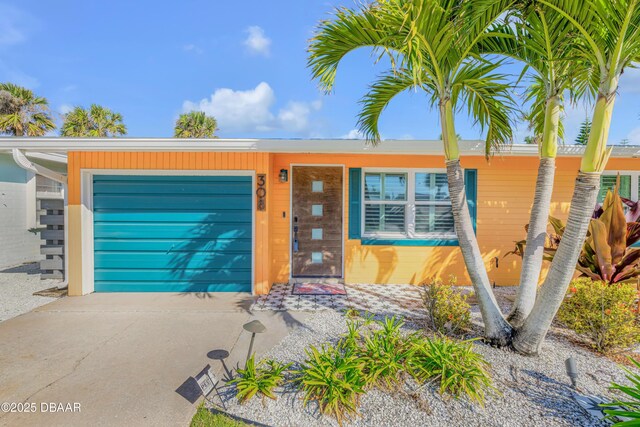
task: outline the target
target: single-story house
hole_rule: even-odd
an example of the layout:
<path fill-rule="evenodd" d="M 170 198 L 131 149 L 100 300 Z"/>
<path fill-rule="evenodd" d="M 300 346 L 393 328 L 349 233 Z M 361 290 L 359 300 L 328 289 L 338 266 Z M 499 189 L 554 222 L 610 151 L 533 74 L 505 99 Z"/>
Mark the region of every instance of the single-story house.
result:
<path fill-rule="evenodd" d="M 110 139 L 14 138 L 0 140 L 0 151 L 17 150 L 27 154 L 32 150 L 67 154 L 68 239 L 67 243 L 69 295 L 81 295 L 93 292 L 203 292 L 236 291 L 266 294 L 273 283 L 331 278 L 349 283 L 418 284 L 433 277 L 457 276 L 459 284 L 469 284 L 453 226 L 440 141 L 385 141 L 375 148 L 357 140 L 211 140 L 124 138 Z M 499 286 L 517 284 L 521 259 L 515 256 L 503 257 L 523 236 L 533 198 L 539 156 L 536 145 L 514 145 L 486 161 L 481 141 L 461 141 L 461 158 L 466 177 L 468 201 L 491 282 Z M 551 215 L 566 218 L 583 147 L 566 145 L 559 149 Z M 603 188 L 610 188 L 618 171 L 624 176 L 624 195 L 637 200 L 640 189 L 640 146 L 615 147 L 603 178 Z"/>
<path fill-rule="evenodd" d="M 11 153 L 0 152 L 0 242 L 0 269 L 4 269 L 28 262 L 41 261 L 46 255 L 42 255 L 42 246 L 46 246 L 46 235 L 42 236 L 41 231 L 47 227 L 46 220 L 41 219 L 46 215 L 47 205 L 50 201 L 58 199 L 62 203 L 61 187 L 55 182 L 32 171 L 20 167 L 14 160 Z M 30 152 L 29 157 L 53 170 L 66 173 L 66 156 L 61 154 L 47 154 L 36 152 Z"/>

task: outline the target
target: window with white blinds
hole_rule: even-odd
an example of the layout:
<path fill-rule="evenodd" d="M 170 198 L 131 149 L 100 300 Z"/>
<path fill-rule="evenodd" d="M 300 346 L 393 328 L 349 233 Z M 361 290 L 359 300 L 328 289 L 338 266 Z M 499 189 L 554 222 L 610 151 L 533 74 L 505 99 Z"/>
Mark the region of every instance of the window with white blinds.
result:
<path fill-rule="evenodd" d="M 620 183 L 619 192 L 620 196 L 635 201 L 640 200 L 640 180 L 639 178 L 640 172 L 626 172 L 620 171 Z M 607 193 L 607 191 L 612 190 L 615 186 L 618 174 L 616 171 L 604 171 L 601 177 L 600 184 L 600 189 L 597 200 L 599 204 L 603 203 Z"/>
<path fill-rule="evenodd" d="M 455 236 L 451 203 L 448 188 L 446 173 L 437 171 L 410 171 L 365 171 L 363 179 L 363 227 L 362 232 L 364 236 L 373 237 L 416 238 L 451 238 Z"/>

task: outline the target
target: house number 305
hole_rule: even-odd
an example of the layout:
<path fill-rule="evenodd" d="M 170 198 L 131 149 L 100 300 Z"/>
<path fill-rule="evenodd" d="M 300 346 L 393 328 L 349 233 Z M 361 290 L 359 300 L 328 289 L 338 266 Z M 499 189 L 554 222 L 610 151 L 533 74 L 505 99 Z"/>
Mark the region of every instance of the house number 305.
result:
<path fill-rule="evenodd" d="M 257 209 L 260 211 L 266 211 L 266 174 L 257 174 L 257 187 L 256 191 L 257 201 Z"/>

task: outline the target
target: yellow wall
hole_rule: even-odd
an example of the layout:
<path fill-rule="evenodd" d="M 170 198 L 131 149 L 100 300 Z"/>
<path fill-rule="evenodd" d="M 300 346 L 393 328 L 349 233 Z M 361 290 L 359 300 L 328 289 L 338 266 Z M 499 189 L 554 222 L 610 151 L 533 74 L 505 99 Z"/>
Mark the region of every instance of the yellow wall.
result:
<path fill-rule="evenodd" d="M 440 156 L 367 155 L 273 154 L 270 238 L 272 251 L 271 282 L 288 282 L 290 272 L 289 183 L 277 183 L 277 173 L 283 168 L 290 170 L 292 164 L 340 164 L 345 166 L 345 222 L 344 226 L 345 246 L 345 282 L 350 283 L 403 283 L 418 284 L 432 277 L 447 278 L 451 275 L 457 276 L 459 284 L 469 284 L 469 279 L 458 247 L 362 246 L 360 240 L 348 240 L 348 168 L 384 167 L 393 168 L 444 168 L 444 158 Z M 489 274 L 490 280 L 500 286 L 517 284 L 519 278 L 520 260 L 517 256 L 503 256 L 514 248 L 514 242 L 527 237 L 523 227 L 528 221 L 535 185 L 538 163 L 537 157 L 519 157 L 497 156 L 487 162 L 482 156 L 462 157 L 462 167 L 478 169 L 478 197 L 477 232 L 479 243 Z M 552 201 L 551 214 L 566 220 L 573 190 L 574 180 L 579 167 L 579 158 L 559 158 L 557 162 L 556 179 Z M 632 159 L 611 159 L 607 169 L 614 170 L 640 170 L 640 162 Z M 286 211 L 286 219 L 281 213 Z M 497 269 L 495 262 L 496 256 L 498 261 Z"/>
<path fill-rule="evenodd" d="M 82 295 L 82 267 L 80 170 L 85 169 L 231 170 L 253 170 L 257 173 L 267 173 L 267 212 L 256 212 L 255 291 L 259 294 L 268 292 L 272 283 L 288 282 L 290 273 L 290 183 L 279 183 L 278 176 L 280 169 L 291 170 L 291 164 L 336 164 L 345 166 L 345 279 L 346 283 L 406 283 L 417 284 L 434 276 L 444 278 L 455 274 L 460 284 L 469 284 L 469 279 L 458 247 L 424 247 L 362 246 L 359 240 L 348 240 L 348 169 L 353 167 L 426 168 L 444 168 L 444 160 L 442 156 L 390 155 L 361 154 L 355 155 L 312 154 L 224 153 L 183 153 L 71 152 L 69 156 L 69 295 Z M 514 256 L 502 257 L 513 248 L 513 242 L 525 237 L 524 226 L 527 222 L 534 191 L 538 162 L 537 157 L 521 157 L 495 156 L 489 163 L 481 156 L 462 157 L 462 167 L 478 169 L 478 198 L 477 233 L 480 246 L 491 281 L 499 285 L 517 285 L 521 259 Z M 579 158 L 558 158 L 556 179 L 552 201 L 552 215 L 565 219 L 567 215 L 575 178 L 579 165 Z M 637 159 L 611 159 L 607 170 L 639 170 L 640 164 Z M 494 266 L 496 256 L 499 260 L 499 267 Z"/>

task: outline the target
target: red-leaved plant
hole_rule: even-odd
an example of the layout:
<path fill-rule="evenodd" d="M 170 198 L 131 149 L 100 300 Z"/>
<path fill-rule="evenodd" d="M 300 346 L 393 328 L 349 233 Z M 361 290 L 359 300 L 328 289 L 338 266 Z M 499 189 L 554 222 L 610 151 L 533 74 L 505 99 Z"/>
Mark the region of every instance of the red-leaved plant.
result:
<path fill-rule="evenodd" d="M 635 202 L 619 196 L 618 190 L 620 181 L 619 177 L 613 191 L 608 191 L 603 204 L 596 206 L 585 242 L 576 267 L 582 276 L 609 283 L 615 283 L 633 280 L 640 275 L 640 249 L 631 246 L 640 241 L 640 201 Z M 544 252 L 544 259 L 552 262 L 562 237 L 565 226 L 561 220 L 550 216 L 549 223 L 553 229 L 553 233 L 547 233 Z M 514 254 L 523 257 L 526 240 L 516 242 L 516 248 L 504 256 Z M 627 206 L 626 214 L 624 206 Z"/>

